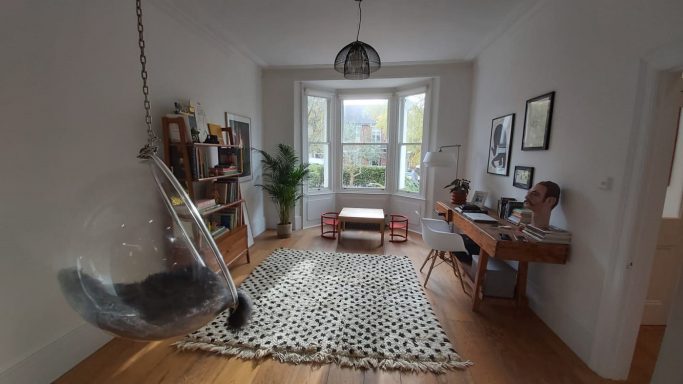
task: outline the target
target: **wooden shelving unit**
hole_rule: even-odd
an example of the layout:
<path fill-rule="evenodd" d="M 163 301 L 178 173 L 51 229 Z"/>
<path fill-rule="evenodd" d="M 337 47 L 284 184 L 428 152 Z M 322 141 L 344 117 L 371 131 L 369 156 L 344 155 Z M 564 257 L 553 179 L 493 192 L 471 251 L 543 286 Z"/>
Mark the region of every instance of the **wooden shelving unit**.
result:
<path fill-rule="evenodd" d="M 222 201 L 216 205 L 199 211 L 200 215 L 205 218 L 207 225 L 216 223 L 225 226 L 227 230 L 214 236 L 214 240 L 220 251 L 226 264 L 229 266 L 242 257 L 246 255 L 246 262 L 250 263 L 250 258 L 247 241 L 247 227 L 244 219 L 243 202 L 238 179 L 241 173 L 242 165 L 242 147 L 238 145 L 227 145 L 204 143 L 192 143 L 183 116 L 178 117 L 162 117 L 162 125 L 164 160 L 176 177 L 185 187 L 191 199 L 196 203 L 200 195 L 205 199 L 214 197 L 213 192 L 217 187 L 217 183 L 228 183 L 227 189 L 232 185 L 237 189 L 229 193 L 230 201 Z M 201 172 L 197 172 L 200 165 L 195 163 L 201 158 L 196 151 L 205 151 L 209 152 L 216 150 L 215 162 L 218 166 L 218 151 L 221 148 L 230 150 L 234 163 L 228 165 L 237 167 L 237 171 L 226 175 L 219 175 L 204 177 L 199 177 Z M 177 125 L 178 135 L 172 135 L 181 140 L 176 142 L 171 141 L 171 128 Z M 181 219 L 193 220 L 189 214 L 178 214 Z M 209 156 L 201 161 L 212 161 Z M 202 168 L 207 168 L 207 164 L 201 164 Z"/>

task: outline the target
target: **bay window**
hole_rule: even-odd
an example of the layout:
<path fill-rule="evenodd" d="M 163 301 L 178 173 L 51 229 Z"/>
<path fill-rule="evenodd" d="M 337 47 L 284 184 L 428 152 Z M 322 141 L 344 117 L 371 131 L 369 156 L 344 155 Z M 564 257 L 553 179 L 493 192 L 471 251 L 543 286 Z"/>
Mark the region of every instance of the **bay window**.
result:
<path fill-rule="evenodd" d="M 399 193 L 405 196 L 424 198 L 425 174 L 421 168 L 422 156 L 429 130 L 428 114 L 429 104 L 428 88 L 424 87 L 410 91 L 397 92 L 386 89 L 378 89 L 376 93 L 354 93 L 344 90 L 339 94 L 306 89 L 303 96 L 302 131 L 304 158 L 310 165 L 310 175 L 306 185 L 306 194 L 337 192 L 380 193 Z"/>

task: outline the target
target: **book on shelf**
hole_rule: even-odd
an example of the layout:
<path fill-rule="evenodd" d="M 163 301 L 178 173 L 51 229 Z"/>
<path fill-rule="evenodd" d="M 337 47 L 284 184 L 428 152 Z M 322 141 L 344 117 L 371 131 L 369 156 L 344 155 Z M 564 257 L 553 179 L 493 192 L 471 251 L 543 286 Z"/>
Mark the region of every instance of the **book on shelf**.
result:
<path fill-rule="evenodd" d="M 235 180 L 219 180 L 214 184 L 216 200 L 222 204 L 228 204 L 233 202 L 239 199 L 239 195 L 238 184 Z"/>
<path fill-rule="evenodd" d="M 522 208 L 515 208 L 512 212 L 507 218 L 507 220 L 515 224 L 527 224 L 531 223 L 533 213 L 530 210 Z"/>
<path fill-rule="evenodd" d="M 548 228 L 540 228 L 533 225 L 528 225 L 523 229 L 523 233 L 534 239 L 538 241 L 548 242 L 563 243 L 569 243 L 572 236 L 570 232 L 556 227 L 551 226 Z"/>
<path fill-rule="evenodd" d="M 503 217 L 507 218 L 511 216 L 515 209 L 523 209 L 524 207 L 524 202 L 520 201 L 510 200 L 511 201 L 507 201 L 506 205 L 505 205 Z"/>
<path fill-rule="evenodd" d="M 210 208 L 211 208 L 217 205 L 215 199 L 211 198 L 208 198 L 204 199 L 199 199 L 195 201 L 195 206 L 196 206 L 198 210 L 204 210 Z"/>
<path fill-rule="evenodd" d="M 224 226 L 221 225 L 214 228 L 213 229 L 211 232 L 211 236 L 215 238 L 216 237 L 228 232 L 228 228 Z"/>
<path fill-rule="evenodd" d="M 506 212 L 508 202 L 512 201 L 516 201 L 516 199 L 515 198 L 507 197 L 501 197 L 501 198 L 498 202 L 498 209 L 497 211 L 500 218 L 505 218 L 507 217 Z"/>
<path fill-rule="evenodd" d="M 530 238 L 539 242 L 551 243 L 566 244 L 570 244 L 571 242 L 571 237 L 554 238 L 552 237 L 542 237 L 535 234 L 526 230 L 523 230 L 523 234 L 529 238 Z"/>

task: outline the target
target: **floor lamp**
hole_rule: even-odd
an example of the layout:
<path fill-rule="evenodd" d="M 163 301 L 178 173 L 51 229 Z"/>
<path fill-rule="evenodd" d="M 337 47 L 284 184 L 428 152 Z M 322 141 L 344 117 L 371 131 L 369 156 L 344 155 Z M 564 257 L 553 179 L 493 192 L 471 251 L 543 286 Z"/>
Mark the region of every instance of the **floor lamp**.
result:
<path fill-rule="evenodd" d="M 455 145 L 450 145 L 440 146 L 438 152 L 427 152 L 423 160 L 423 164 L 428 167 L 447 167 L 451 166 L 455 164 L 456 168 L 456 180 L 458 177 L 459 159 L 459 155 L 461 144 L 457 144 Z M 453 152 L 444 152 L 443 149 L 445 148 L 457 148 L 455 155 L 455 157 Z"/>

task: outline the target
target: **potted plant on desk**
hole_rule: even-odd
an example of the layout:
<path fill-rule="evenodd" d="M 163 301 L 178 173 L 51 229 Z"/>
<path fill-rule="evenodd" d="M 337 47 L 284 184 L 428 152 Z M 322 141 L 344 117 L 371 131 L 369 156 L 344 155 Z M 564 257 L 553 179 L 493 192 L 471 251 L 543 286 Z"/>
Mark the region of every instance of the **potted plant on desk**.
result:
<path fill-rule="evenodd" d="M 279 221 L 277 232 L 279 238 L 286 238 L 291 236 L 292 228 L 290 213 L 296 202 L 303 197 L 302 188 L 303 181 L 307 176 L 309 172 L 309 165 L 300 163 L 295 151 L 291 146 L 279 143 L 277 152 L 274 156 L 262 150 L 256 149 L 263 157 L 262 159 L 264 184 L 258 184 L 256 185 L 266 191 L 278 209 Z"/>
<path fill-rule="evenodd" d="M 470 186 L 470 181 L 465 179 L 455 179 L 450 183 L 443 188 L 450 188 L 451 198 L 451 203 L 455 205 L 465 204 L 469 192 Z"/>

